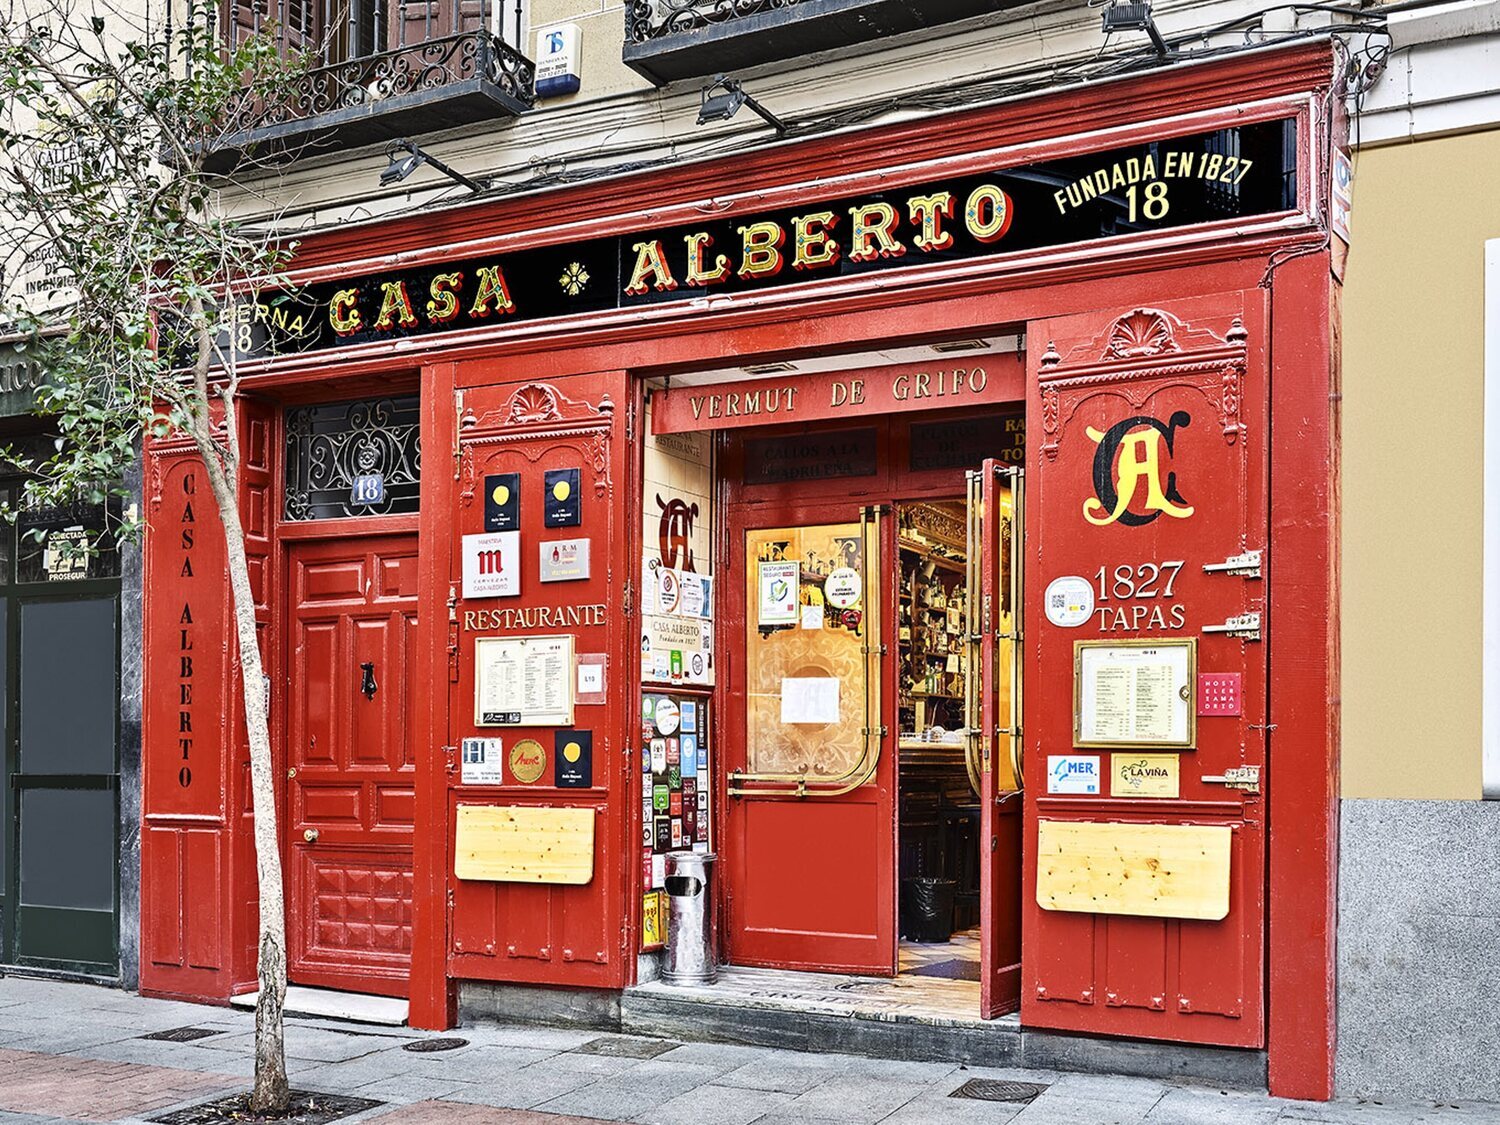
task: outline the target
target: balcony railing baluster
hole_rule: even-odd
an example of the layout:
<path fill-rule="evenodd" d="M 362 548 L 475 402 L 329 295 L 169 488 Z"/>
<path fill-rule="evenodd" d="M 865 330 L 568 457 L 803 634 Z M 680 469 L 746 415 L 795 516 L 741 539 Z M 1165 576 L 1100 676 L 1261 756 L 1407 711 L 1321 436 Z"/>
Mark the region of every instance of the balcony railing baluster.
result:
<path fill-rule="evenodd" d="M 198 16 L 214 27 L 222 17 L 226 24 L 221 33 L 231 43 L 276 24 L 276 42 L 286 54 L 305 53 L 312 66 L 291 76 L 285 93 L 269 99 L 264 90 L 247 84 L 225 108 L 221 167 L 230 167 L 251 146 L 292 146 L 296 136 L 330 138 L 330 128 L 351 139 L 343 143 L 367 143 L 389 134 L 373 120 L 386 114 L 407 115 L 418 130 L 516 115 L 534 106 L 534 65 L 503 38 L 503 0 L 221 0 L 222 6 L 207 8 Z M 452 88 L 454 100 L 443 104 L 444 88 Z"/>
<path fill-rule="evenodd" d="M 882 39 L 990 15 L 1023 4 L 1027 0 L 624 0 L 624 63 L 659 85 L 804 57 L 831 50 L 871 51 Z"/>
<path fill-rule="evenodd" d="M 638 43 L 665 36 L 691 32 L 716 24 L 724 23 L 762 12 L 796 6 L 800 0 L 626 0 L 626 40 Z"/>

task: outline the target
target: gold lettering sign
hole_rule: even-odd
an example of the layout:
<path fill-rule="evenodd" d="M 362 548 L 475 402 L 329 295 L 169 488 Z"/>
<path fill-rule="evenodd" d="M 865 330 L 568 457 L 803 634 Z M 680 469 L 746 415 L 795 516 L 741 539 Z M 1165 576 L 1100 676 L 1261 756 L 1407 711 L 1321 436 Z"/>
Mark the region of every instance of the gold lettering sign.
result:
<path fill-rule="evenodd" d="M 464 629 L 471 632 L 500 630 L 511 632 L 519 630 L 573 628 L 599 626 L 606 624 L 607 606 L 601 603 L 587 605 L 510 607 L 464 611 L 462 618 Z"/>

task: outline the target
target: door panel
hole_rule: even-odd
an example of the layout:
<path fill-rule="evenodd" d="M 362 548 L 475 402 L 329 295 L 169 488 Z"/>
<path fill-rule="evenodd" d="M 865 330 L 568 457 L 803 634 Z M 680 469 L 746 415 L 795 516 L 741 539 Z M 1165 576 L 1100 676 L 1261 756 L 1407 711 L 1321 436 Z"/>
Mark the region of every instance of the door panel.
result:
<path fill-rule="evenodd" d="M 1035 419 L 1026 510 L 1028 587 L 1040 595 L 1059 578 L 1072 578 L 1072 604 L 1093 607 L 1070 618 L 1060 602 L 1049 616 L 1041 596 L 1026 601 L 1027 682 L 1050 687 L 1029 693 L 1024 704 L 1024 743 L 1034 782 L 1026 791 L 1025 839 L 1033 855 L 1043 820 L 1146 826 L 1147 841 L 1166 841 L 1158 827 L 1212 825 L 1229 833 L 1229 862 L 1226 917 L 1210 920 L 1045 909 L 1038 895 L 1038 862 L 1027 865 L 1022 1019 L 1028 1026 L 1237 1046 L 1263 1045 L 1266 732 L 1265 660 L 1258 635 L 1267 623 L 1266 501 L 1267 395 L 1264 294 L 1257 290 L 1180 301 L 1154 308 L 1114 309 L 1031 325 L 1030 338 L 1051 343 L 1032 359 L 1030 417 Z M 1196 746 L 1182 751 L 1139 745 L 1076 746 L 1072 700 L 1076 641 L 1144 642 L 1196 638 Z M 1232 678 L 1239 706 L 1214 711 L 1202 690 L 1205 673 Z M 1162 756 L 1133 767 L 1159 773 L 1157 784 L 1134 788 L 1114 773 L 1145 752 Z M 1083 792 L 1051 777 L 1056 766 L 1097 778 L 1097 792 Z M 1243 788 L 1231 787 L 1245 768 L 1260 773 Z M 1262 552 L 1257 563 L 1225 564 L 1249 552 Z"/>
<path fill-rule="evenodd" d="M 1021 472 L 988 459 L 968 476 L 969 562 L 968 630 L 973 658 L 968 682 L 971 776 L 977 778 L 981 805 L 981 1016 L 988 1019 L 1017 1010 L 1020 1002 L 1021 956 L 1022 801 L 1023 767 L 1015 721 L 1021 692 L 1018 652 L 1021 591 L 1018 565 L 1022 538 L 1019 511 Z"/>
<path fill-rule="evenodd" d="M 288 935 L 291 975 L 299 983 L 405 995 L 411 952 L 414 770 L 411 680 L 407 673 L 416 627 L 416 540 L 409 536 L 371 537 L 359 540 L 297 544 L 292 549 L 290 569 L 292 651 L 288 733 Z"/>
<path fill-rule="evenodd" d="M 16 840 L 17 890 L 13 954 L 17 961 L 100 971 L 117 960 L 118 805 L 116 767 L 117 668 L 117 602 L 113 596 L 19 600 L 19 767 L 12 779 L 19 829 Z"/>
<path fill-rule="evenodd" d="M 727 577 L 726 633 L 735 647 L 729 670 L 724 742 L 729 798 L 724 818 L 728 958 L 735 964 L 893 975 L 896 967 L 894 912 L 894 764 L 882 751 L 884 711 L 880 649 L 881 623 L 890 612 L 881 563 L 891 545 L 882 539 L 878 514 L 845 505 L 803 509 L 778 506 L 770 513 L 753 507 L 730 509 L 730 534 L 744 560 L 744 573 Z M 852 567 L 860 576 L 860 594 L 852 604 L 832 605 L 824 600 L 823 584 L 832 570 Z M 828 695 L 801 711 L 794 695 L 815 685 L 791 685 L 802 678 L 837 684 Z M 783 593 L 795 601 L 792 615 L 762 604 L 779 576 L 791 583 Z"/>

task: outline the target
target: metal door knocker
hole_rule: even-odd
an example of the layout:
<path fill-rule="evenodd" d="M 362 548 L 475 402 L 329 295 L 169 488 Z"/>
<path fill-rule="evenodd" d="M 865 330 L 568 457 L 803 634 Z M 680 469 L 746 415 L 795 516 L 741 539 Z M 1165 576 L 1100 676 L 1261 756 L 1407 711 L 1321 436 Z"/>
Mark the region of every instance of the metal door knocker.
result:
<path fill-rule="evenodd" d="M 363 672 L 363 676 L 360 690 L 367 699 L 373 700 L 378 688 L 374 675 L 374 662 L 365 662 L 360 665 Z"/>

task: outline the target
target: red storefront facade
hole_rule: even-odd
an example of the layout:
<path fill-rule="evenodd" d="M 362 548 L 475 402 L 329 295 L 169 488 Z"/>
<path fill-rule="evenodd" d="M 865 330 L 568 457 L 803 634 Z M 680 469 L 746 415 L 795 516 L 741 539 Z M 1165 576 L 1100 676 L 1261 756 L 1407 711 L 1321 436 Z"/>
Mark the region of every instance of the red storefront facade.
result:
<path fill-rule="evenodd" d="M 731 962 L 876 973 L 895 971 L 894 841 L 896 674 L 880 650 L 901 614 L 888 501 L 963 493 L 962 471 L 913 468 L 914 426 L 997 405 L 1025 416 L 1025 485 L 977 462 L 978 593 L 976 786 L 983 811 L 979 874 L 985 1016 L 1017 1010 L 1024 1027 L 1265 1051 L 1273 1093 L 1326 1098 L 1332 1085 L 1336 759 L 1336 250 L 1328 235 L 1326 170 L 1338 136 L 1330 46 L 1315 41 L 926 120 L 774 146 L 735 158 L 313 236 L 300 249 L 295 278 L 327 299 L 317 345 L 245 361 L 242 489 L 271 690 L 294 982 L 409 997 L 413 1026 L 452 1027 L 461 981 L 620 990 L 636 984 L 649 865 L 650 730 L 643 730 L 642 624 L 643 464 L 649 387 L 658 433 L 714 431 L 714 684 L 683 692 L 700 708 L 709 792 L 725 949 Z M 220 543 L 190 449 L 168 440 L 148 447 L 141 989 L 220 1003 L 254 987 L 255 880 L 246 758 Z M 802 524 L 844 528 L 869 590 L 854 617 L 826 619 L 856 638 L 865 690 L 848 771 L 810 784 L 756 765 L 749 638 L 777 636 L 748 576 L 753 535 Z M 1044 184 L 1060 215 L 1097 164 L 1117 205 L 1161 219 L 1169 197 L 1113 153 L 1169 154 L 1172 140 L 1277 128 L 1284 201 L 1226 219 L 1141 226 L 1088 241 L 1027 239 L 1028 209 L 983 179 L 992 169 L 1082 168 Z M 404 433 L 409 504 L 396 514 L 314 517 L 289 499 L 288 457 L 315 444 L 329 403 L 395 402 L 379 431 Z M 1075 697 L 1095 658 L 1130 662 L 1129 642 L 1157 642 L 1198 695 L 1176 726 L 1135 709 L 1147 739 L 1081 725 Z M 984 373 L 838 366 L 820 381 L 673 385 L 687 373 L 1002 333 L 1021 342 Z M 872 470 L 855 482 L 753 475 L 748 450 L 792 416 L 810 436 L 870 425 Z M 527 308 L 528 290 L 578 281 L 526 269 L 527 254 L 615 238 L 628 250 L 608 309 Z M 484 666 L 564 661 L 568 702 L 547 722 L 486 712 L 479 640 L 534 642 Z M 470 833 L 498 816 L 583 850 L 567 872 L 488 877 Z M 1049 758 L 1104 762 L 1149 745 L 1174 777 L 1170 797 L 1044 787 Z M 812 891 L 754 901 L 767 874 L 820 851 L 848 863 L 858 902 Z M 749 224 L 735 262 L 715 258 L 727 246 L 687 237 L 688 262 L 653 258 L 654 231 L 690 230 L 708 215 Z M 1089 587 L 1083 622 L 1047 612 L 1042 594 L 1061 576 Z M 890 194 L 898 206 L 811 224 L 810 205 Z M 1120 873 L 1098 857 L 1123 850 L 1145 863 L 1146 898 L 1119 899 Z M 1233 148 L 1214 150 L 1213 181 L 1233 187 L 1252 160 Z M 468 773 L 466 739 L 499 738 L 495 774 Z M 574 552 L 571 573 L 537 570 L 538 543 Z M 465 584 L 520 561 L 515 586 Z M 518 534 L 518 557 L 470 536 Z M 871 268 L 836 271 L 832 243 Z M 1209 708 L 1202 674 L 1233 697 Z M 369 278 L 373 304 L 339 284 Z"/>

